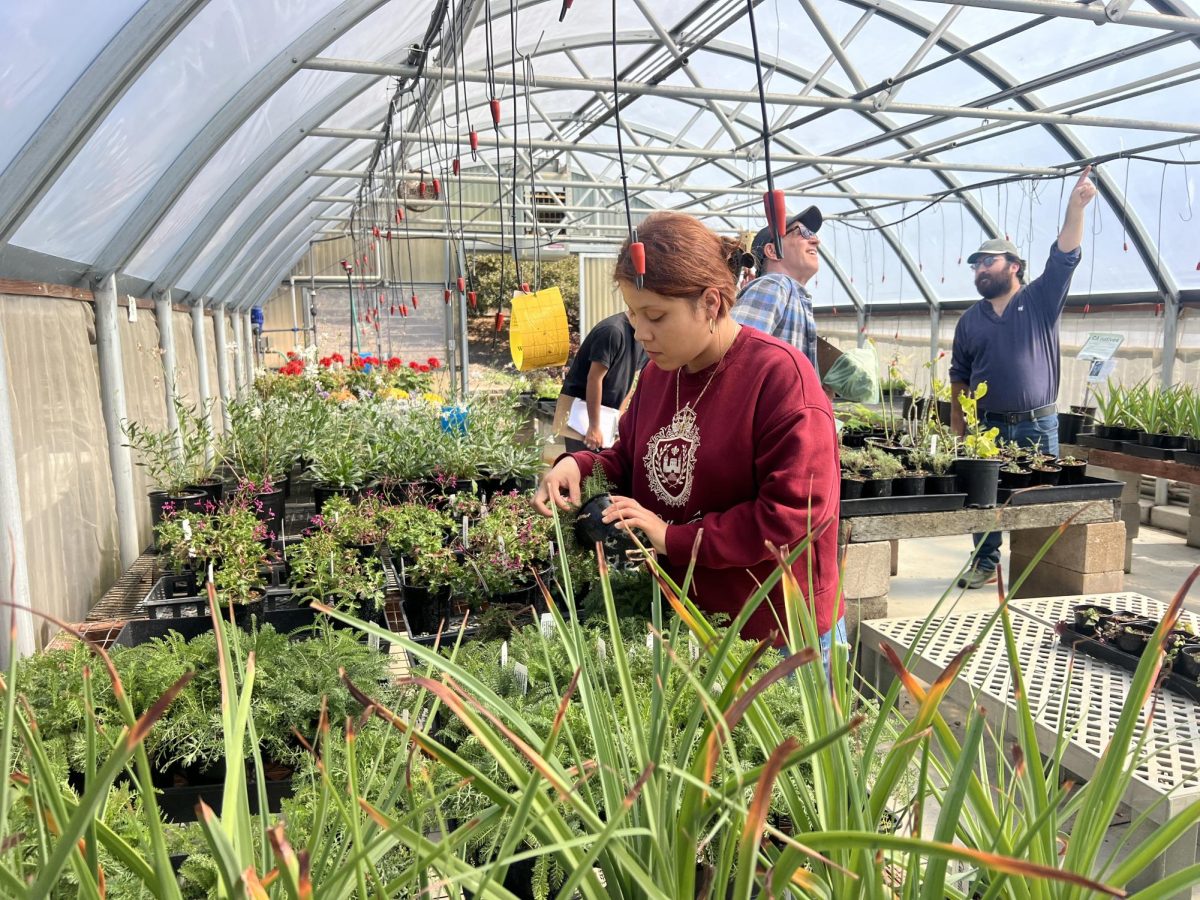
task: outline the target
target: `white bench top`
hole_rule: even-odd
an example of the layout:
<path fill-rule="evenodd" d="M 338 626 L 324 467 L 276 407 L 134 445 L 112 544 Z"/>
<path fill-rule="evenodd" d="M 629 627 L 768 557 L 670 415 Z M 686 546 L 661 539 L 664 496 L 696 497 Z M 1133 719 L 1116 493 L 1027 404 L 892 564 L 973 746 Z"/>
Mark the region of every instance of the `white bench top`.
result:
<path fill-rule="evenodd" d="M 1133 593 L 1017 600 L 1010 603 L 1012 626 L 1041 752 L 1052 754 L 1063 730 L 1063 766 L 1083 777 L 1090 777 L 1107 745 L 1131 687 L 1132 673 L 1063 646 L 1053 630 L 1055 622 L 1071 616 L 1071 606 L 1091 601 L 1116 609 L 1127 609 L 1159 618 L 1165 611 L 1164 603 Z M 1015 710 L 1003 626 L 998 620 L 985 636 L 979 637 L 993 611 L 954 613 L 930 621 L 930 628 L 922 635 L 923 618 L 864 620 L 859 625 L 864 648 L 876 651 L 882 639 L 890 643 L 902 659 L 916 643 L 916 652 L 907 665 L 919 677 L 929 681 L 937 676 L 961 648 L 972 642 L 980 643 L 948 692 L 958 703 L 983 705 L 997 724 L 1002 710 Z M 1137 812 L 1148 811 L 1151 819 L 1160 823 L 1200 798 L 1200 703 L 1168 688 L 1155 691 L 1152 727 L 1125 799 Z M 1184 612 L 1183 619 L 1200 627 L 1200 617 Z M 1135 741 L 1141 737 L 1141 724 L 1135 729 Z"/>

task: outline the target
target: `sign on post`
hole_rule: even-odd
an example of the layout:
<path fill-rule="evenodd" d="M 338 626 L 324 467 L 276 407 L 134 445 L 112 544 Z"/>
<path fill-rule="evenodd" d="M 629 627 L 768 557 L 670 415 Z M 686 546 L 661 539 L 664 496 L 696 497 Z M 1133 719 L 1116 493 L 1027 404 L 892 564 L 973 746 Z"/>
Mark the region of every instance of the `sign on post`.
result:
<path fill-rule="evenodd" d="M 1098 360 L 1105 361 L 1111 359 L 1124 340 L 1124 335 L 1117 333 L 1090 333 L 1083 346 L 1076 357 L 1082 360 Z"/>

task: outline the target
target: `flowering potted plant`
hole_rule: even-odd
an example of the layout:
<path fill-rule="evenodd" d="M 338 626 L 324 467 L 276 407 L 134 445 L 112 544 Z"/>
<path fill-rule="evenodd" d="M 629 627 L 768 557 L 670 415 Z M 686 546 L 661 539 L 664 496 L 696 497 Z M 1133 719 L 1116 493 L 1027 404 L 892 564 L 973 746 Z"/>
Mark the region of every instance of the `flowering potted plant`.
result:
<path fill-rule="evenodd" d="M 384 581 L 382 568 L 378 558 L 363 556 L 350 547 L 345 546 L 332 531 L 318 526 L 287 551 L 289 582 L 297 599 L 306 602 L 319 601 L 334 607 L 349 610 L 361 609 L 365 617 L 377 616 L 382 609 L 384 597 Z"/>
<path fill-rule="evenodd" d="M 334 496 L 325 501 L 321 511 L 313 520 L 313 524 L 333 533 L 340 542 L 363 556 L 377 556 L 387 528 L 379 516 L 384 507 L 377 494 L 371 493 L 357 504 L 353 504 L 345 496 Z"/>
<path fill-rule="evenodd" d="M 987 393 L 987 382 L 980 382 L 973 391 L 964 391 L 959 396 L 959 402 L 962 407 L 967 433 L 962 445 L 963 455 L 955 464 L 959 490 L 967 494 L 966 505 L 986 508 L 996 506 L 1000 464 L 997 442 L 999 428 L 984 429 L 979 416 L 978 401 Z"/>
<path fill-rule="evenodd" d="M 242 494 L 250 493 L 260 502 L 262 517 L 274 531 L 280 532 L 283 521 L 290 472 L 294 459 L 294 450 L 286 439 L 286 422 L 290 419 L 290 408 L 274 401 L 259 402 L 233 402 L 228 405 L 230 425 L 220 444 L 220 454 L 238 480 L 238 491 Z M 279 433 L 282 426 L 285 434 Z"/>

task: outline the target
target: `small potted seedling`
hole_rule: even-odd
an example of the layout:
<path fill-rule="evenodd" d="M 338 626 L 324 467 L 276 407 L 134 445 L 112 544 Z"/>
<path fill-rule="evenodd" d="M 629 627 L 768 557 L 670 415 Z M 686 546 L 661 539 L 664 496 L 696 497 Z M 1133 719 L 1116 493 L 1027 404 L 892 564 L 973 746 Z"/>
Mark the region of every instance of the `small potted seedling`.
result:
<path fill-rule="evenodd" d="M 1141 656 L 1155 630 L 1154 624 L 1147 621 L 1140 621 L 1127 624 L 1121 628 L 1117 635 L 1116 640 L 1118 647 L 1125 652 L 1134 655 Z"/>
<path fill-rule="evenodd" d="M 1034 449 L 1031 455 L 1031 476 L 1032 484 L 1053 486 L 1058 484 L 1061 476 L 1061 468 L 1055 464 L 1054 457 L 1040 451 L 1040 443 Z"/>
<path fill-rule="evenodd" d="M 860 449 L 854 449 L 843 446 L 840 450 L 841 478 L 840 489 L 840 496 L 842 500 L 856 499 L 862 497 L 865 479 L 863 471 L 867 461 L 865 452 Z"/>
<path fill-rule="evenodd" d="M 1058 459 L 1057 464 L 1061 471 L 1059 480 L 1061 484 L 1078 484 L 1083 482 L 1088 462 L 1069 455 Z"/>
<path fill-rule="evenodd" d="M 594 547 L 597 542 L 603 545 L 606 557 L 616 556 L 623 561 L 627 551 L 636 550 L 636 545 L 630 536 L 616 522 L 608 523 L 603 520 L 603 513 L 612 503 L 611 491 L 613 487 L 602 467 L 598 463 L 581 486 L 582 503 L 575 519 L 575 529 L 578 542 L 583 547 Z"/>
<path fill-rule="evenodd" d="M 1001 487 L 1012 490 L 1030 487 L 1032 480 L 1032 474 L 1030 470 L 1021 465 L 1017 460 L 1013 459 L 1003 465 L 999 471 L 999 483 Z"/>
<path fill-rule="evenodd" d="M 892 497 L 893 480 L 901 474 L 903 467 L 900 460 L 878 446 L 867 449 L 867 462 L 865 468 L 867 480 L 864 484 L 863 497 Z"/>
<path fill-rule="evenodd" d="M 1075 605 L 1073 609 L 1075 630 L 1080 633 L 1088 635 L 1095 634 L 1101 619 L 1112 616 L 1113 612 L 1110 608 L 1092 603 Z"/>

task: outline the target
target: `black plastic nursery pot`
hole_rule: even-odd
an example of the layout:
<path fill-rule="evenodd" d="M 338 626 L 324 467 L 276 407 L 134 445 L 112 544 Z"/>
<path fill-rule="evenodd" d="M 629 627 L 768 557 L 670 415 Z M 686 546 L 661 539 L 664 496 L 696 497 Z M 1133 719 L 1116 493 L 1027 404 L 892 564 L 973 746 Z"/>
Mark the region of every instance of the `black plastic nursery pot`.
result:
<path fill-rule="evenodd" d="M 919 496 L 926 493 L 926 475 L 906 474 L 892 480 L 892 496 Z"/>
<path fill-rule="evenodd" d="M 1095 427 L 1095 436 L 1103 439 L 1119 441 L 1137 441 L 1140 433 L 1135 429 L 1115 425 L 1097 424 Z"/>
<path fill-rule="evenodd" d="M 225 492 L 225 486 L 223 481 L 219 478 L 213 477 L 199 483 L 187 486 L 188 491 L 197 491 L 205 494 L 206 501 L 211 503 L 214 507 L 220 505 L 224 498 Z"/>
<path fill-rule="evenodd" d="M 1038 485 L 1054 486 L 1060 483 L 1062 470 L 1059 466 L 1051 464 L 1047 464 L 1039 466 L 1034 466 L 1031 471 L 1032 483 Z"/>
<path fill-rule="evenodd" d="M 1075 605 L 1073 610 L 1075 629 L 1081 633 L 1089 635 L 1096 633 L 1101 621 L 1113 614 L 1112 608 L 1091 603 Z"/>
<path fill-rule="evenodd" d="M 1115 642 L 1122 651 L 1136 655 L 1141 655 L 1155 629 L 1154 623 L 1148 622 L 1134 622 L 1124 626 L 1117 634 Z"/>
<path fill-rule="evenodd" d="M 1092 425 L 1094 420 L 1090 415 L 1073 412 L 1068 413 L 1058 412 L 1058 438 L 1061 443 L 1075 443 L 1079 433 Z"/>
<path fill-rule="evenodd" d="M 359 492 L 357 488 L 316 482 L 313 486 L 313 495 L 315 507 L 315 515 L 320 515 L 326 500 L 336 496 L 342 496 L 353 502 L 357 499 Z"/>
<path fill-rule="evenodd" d="M 1187 436 L 1164 434 L 1151 434 L 1143 432 L 1138 432 L 1137 439 L 1138 445 L 1163 449 L 1187 449 Z"/>
<path fill-rule="evenodd" d="M 617 523 L 605 523 L 602 518 L 604 510 L 613 504 L 610 494 L 604 493 L 588 499 L 581 507 L 575 518 L 575 532 L 577 540 L 582 547 L 591 548 L 597 543 L 603 544 L 606 557 L 624 559 L 628 551 L 636 550 L 637 546 L 626 532 L 618 527 Z"/>
<path fill-rule="evenodd" d="M 864 481 L 862 478 L 850 478 L 843 475 L 840 482 L 840 497 L 842 500 L 857 499 L 862 496 Z"/>
<path fill-rule="evenodd" d="M 274 534 L 276 538 L 280 538 L 285 517 L 286 503 L 286 494 L 283 488 L 278 488 L 271 491 L 261 492 L 254 496 L 251 506 L 260 522 L 266 525 L 268 530 Z"/>
<path fill-rule="evenodd" d="M 1083 482 L 1087 467 L 1086 461 L 1064 462 L 1060 460 L 1057 464 L 1060 470 L 1059 484 L 1078 484 Z"/>
<path fill-rule="evenodd" d="M 957 477 L 953 474 L 945 474 L 943 475 L 930 475 L 926 477 L 925 486 L 925 493 L 928 495 L 937 495 L 952 494 L 957 492 Z"/>
<path fill-rule="evenodd" d="M 1173 666 L 1174 671 L 1187 678 L 1196 679 L 1200 678 L 1200 645 L 1194 644 L 1186 644 L 1178 649 Z"/>
<path fill-rule="evenodd" d="M 947 425 L 951 425 L 952 415 L 952 405 L 950 401 L 946 401 L 938 400 L 936 404 L 937 419 L 941 423 Z"/>
<path fill-rule="evenodd" d="M 402 578 L 402 599 L 404 614 L 410 633 L 414 635 L 433 634 L 443 622 L 448 626 L 455 620 L 449 591 L 432 592 L 426 587 L 411 583 Z"/>
<path fill-rule="evenodd" d="M 999 483 L 998 479 L 1001 463 L 998 459 L 964 459 L 955 460 L 955 468 L 958 490 L 968 496 L 964 504 L 969 507 L 988 508 L 996 506 Z"/>
<path fill-rule="evenodd" d="M 893 479 L 868 479 L 863 482 L 862 498 L 874 498 L 889 497 L 893 495 Z"/>
<path fill-rule="evenodd" d="M 1015 490 L 1029 487 L 1033 482 L 1032 473 L 1024 468 L 1014 472 L 1005 468 L 1001 468 L 998 475 L 999 481 L 999 487 L 1011 490 Z"/>

